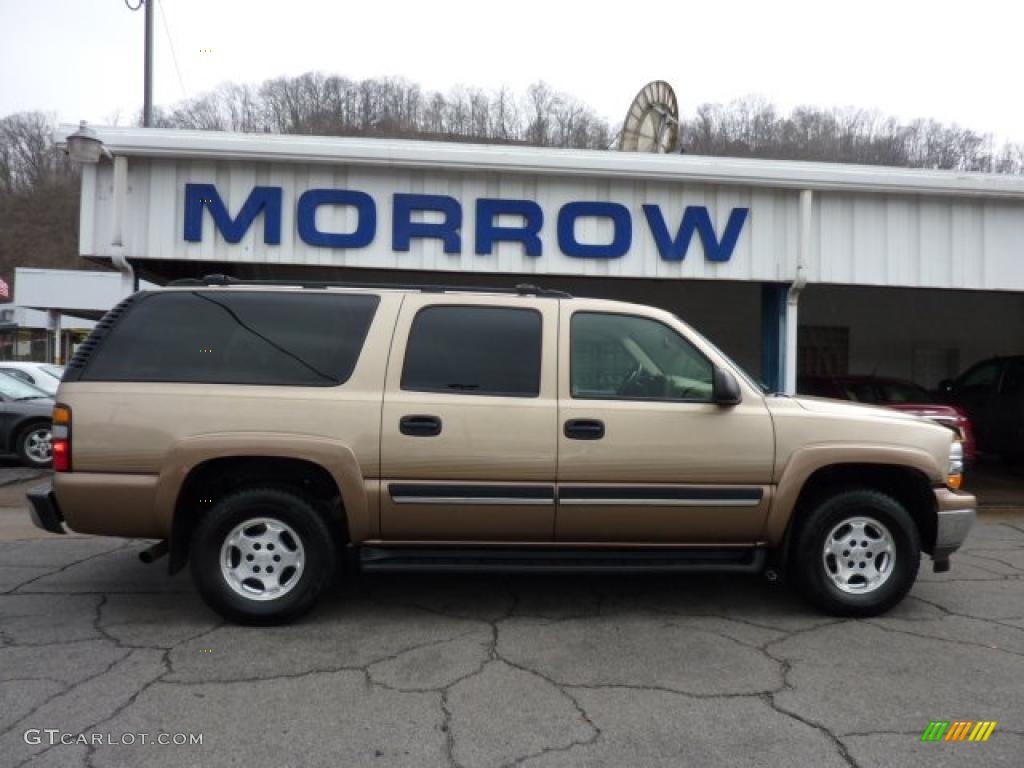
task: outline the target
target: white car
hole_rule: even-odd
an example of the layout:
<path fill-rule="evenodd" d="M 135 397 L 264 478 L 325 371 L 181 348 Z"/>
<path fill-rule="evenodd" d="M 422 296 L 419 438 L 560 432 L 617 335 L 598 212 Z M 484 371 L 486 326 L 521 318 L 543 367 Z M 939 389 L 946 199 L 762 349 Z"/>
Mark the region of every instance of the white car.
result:
<path fill-rule="evenodd" d="M 0 361 L 0 372 L 8 374 L 34 386 L 50 395 L 55 395 L 64 371 L 64 367 L 47 363 L 8 361 Z"/>

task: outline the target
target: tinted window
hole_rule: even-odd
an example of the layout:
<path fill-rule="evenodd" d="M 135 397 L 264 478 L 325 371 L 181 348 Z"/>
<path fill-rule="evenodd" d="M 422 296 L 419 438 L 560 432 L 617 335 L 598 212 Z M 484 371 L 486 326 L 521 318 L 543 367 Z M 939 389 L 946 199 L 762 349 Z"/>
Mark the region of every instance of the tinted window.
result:
<path fill-rule="evenodd" d="M 989 390 L 994 386 L 999 374 L 999 363 L 994 361 L 977 366 L 970 370 L 957 382 L 956 387 L 960 392 L 976 391 L 980 392 Z"/>
<path fill-rule="evenodd" d="M 685 339 L 669 327 L 655 320 L 634 316 L 598 313 L 577 313 L 572 317 L 571 334 L 571 393 L 574 398 L 611 398 L 710 401 L 712 392 L 712 364 Z"/>
<path fill-rule="evenodd" d="M 529 309 L 453 306 L 437 306 L 421 310 L 414 319 L 409 337 L 401 383 L 404 390 L 526 397 L 538 396 L 540 390 L 542 319 L 537 311 Z"/>
<path fill-rule="evenodd" d="M 172 292 L 149 295 L 134 305 L 96 349 L 81 379 L 97 381 L 143 381 L 320 386 L 334 386 L 350 378 L 379 300 L 376 296 L 331 294 L 248 292 Z"/>

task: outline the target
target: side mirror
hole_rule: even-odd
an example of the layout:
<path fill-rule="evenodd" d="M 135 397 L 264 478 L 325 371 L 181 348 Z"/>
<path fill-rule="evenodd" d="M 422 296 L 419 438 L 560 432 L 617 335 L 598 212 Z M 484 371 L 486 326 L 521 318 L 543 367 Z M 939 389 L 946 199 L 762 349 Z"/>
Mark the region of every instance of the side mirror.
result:
<path fill-rule="evenodd" d="M 740 403 L 742 398 L 739 385 L 735 377 L 725 369 L 715 366 L 713 372 L 712 401 L 719 406 L 732 406 Z"/>

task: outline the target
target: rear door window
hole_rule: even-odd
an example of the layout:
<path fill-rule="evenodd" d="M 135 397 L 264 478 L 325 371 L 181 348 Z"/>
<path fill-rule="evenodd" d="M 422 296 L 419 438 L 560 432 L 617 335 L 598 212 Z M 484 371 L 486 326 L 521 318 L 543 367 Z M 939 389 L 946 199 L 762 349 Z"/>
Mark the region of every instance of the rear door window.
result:
<path fill-rule="evenodd" d="M 175 291 L 153 294 L 134 304 L 93 353 L 82 376 L 83 381 L 183 382 L 268 385 L 327 386 L 339 385 L 351 377 L 379 301 L 377 296 L 361 294 L 288 293 L 280 292 Z"/>
<path fill-rule="evenodd" d="M 440 305 L 424 308 L 417 313 L 410 331 L 401 381 L 402 390 L 490 396 L 537 397 L 540 390 L 542 336 L 542 316 L 535 309 L 497 307 Z"/>

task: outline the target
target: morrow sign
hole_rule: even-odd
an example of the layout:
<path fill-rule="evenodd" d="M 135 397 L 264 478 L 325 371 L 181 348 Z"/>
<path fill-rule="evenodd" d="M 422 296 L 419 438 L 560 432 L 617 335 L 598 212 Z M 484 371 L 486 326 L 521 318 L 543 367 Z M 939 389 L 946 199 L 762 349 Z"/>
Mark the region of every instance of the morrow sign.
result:
<path fill-rule="evenodd" d="M 359 249 L 369 247 L 378 236 L 378 201 L 365 191 L 325 188 L 307 190 L 297 198 L 295 218 L 298 237 L 309 246 L 337 249 Z M 185 184 L 184 239 L 189 242 L 202 242 L 204 235 L 204 210 L 209 212 L 214 226 L 227 243 L 239 243 L 261 215 L 264 244 L 281 244 L 283 189 L 277 186 L 255 186 L 233 217 L 214 184 L 192 183 Z M 628 254 L 634 239 L 634 217 L 628 207 L 615 201 L 568 201 L 556 210 L 557 246 L 561 253 L 574 258 L 615 259 Z M 729 262 L 749 214 L 749 208 L 732 208 L 721 235 L 717 234 L 707 206 L 687 205 L 679 221 L 668 221 L 657 204 L 642 204 L 643 218 L 662 260 L 673 262 L 683 261 L 695 235 L 700 239 L 706 260 L 713 262 Z M 439 240 L 446 254 L 460 254 L 463 248 L 463 204 L 455 198 L 447 195 L 394 193 L 391 198 L 391 249 L 396 252 L 409 252 L 415 239 Z M 474 200 L 475 224 L 472 237 L 475 254 L 490 255 L 498 242 L 519 243 L 528 257 L 542 257 L 546 247 L 541 235 L 546 213 L 540 204 L 529 199 L 481 198 Z M 355 211 L 355 226 L 346 232 L 324 231 L 317 226 L 317 211 L 324 206 L 347 206 Z M 586 219 L 606 220 L 610 225 L 611 238 L 601 243 L 581 242 L 577 235 L 577 222 Z M 518 224 L 508 225 L 508 217 L 514 217 Z"/>

